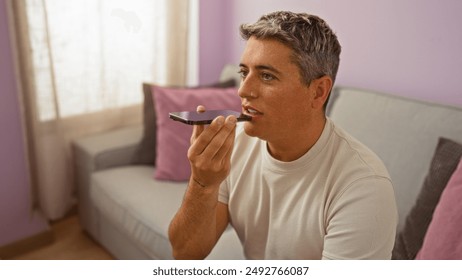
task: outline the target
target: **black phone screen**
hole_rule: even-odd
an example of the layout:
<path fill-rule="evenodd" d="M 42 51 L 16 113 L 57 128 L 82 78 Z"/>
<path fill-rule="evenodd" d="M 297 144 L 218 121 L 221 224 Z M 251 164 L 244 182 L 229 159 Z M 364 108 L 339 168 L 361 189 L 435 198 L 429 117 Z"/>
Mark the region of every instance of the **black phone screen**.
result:
<path fill-rule="evenodd" d="M 246 115 L 236 111 L 230 110 L 208 110 L 210 111 L 200 112 L 193 111 L 173 112 L 169 113 L 170 118 L 176 121 L 179 121 L 191 125 L 199 125 L 210 124 L 216 117 L 221 116 L 228 117 L 226 116 L 232 115 L 236 116 L 238 121 L 251 121 L 251 116 Z"/>

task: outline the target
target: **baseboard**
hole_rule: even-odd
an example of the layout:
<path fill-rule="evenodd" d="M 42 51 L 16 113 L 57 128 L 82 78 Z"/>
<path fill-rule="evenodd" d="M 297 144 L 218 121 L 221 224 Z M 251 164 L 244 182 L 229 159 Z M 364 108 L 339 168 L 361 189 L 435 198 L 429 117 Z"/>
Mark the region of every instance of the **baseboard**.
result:
<path fill-rule="evenodd" d="M 0 247 L 0 259 L 10 259 L 14 257 L 42 247 L 50 244 L 54 242 L 54 236 L 52 231 L 49 229 L 47 230 L 32 236 L 12 243 L 4 246 Z"/>

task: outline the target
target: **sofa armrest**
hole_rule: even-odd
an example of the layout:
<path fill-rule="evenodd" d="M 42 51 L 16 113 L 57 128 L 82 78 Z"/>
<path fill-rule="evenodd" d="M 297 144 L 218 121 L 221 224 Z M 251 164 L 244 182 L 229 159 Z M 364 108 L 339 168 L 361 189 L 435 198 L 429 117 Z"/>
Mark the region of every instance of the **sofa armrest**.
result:
<path fill-rule="evenodd" d="M 75 140 L 72 145 L 74 157 L 75 177 L 78 198 L 79 214 L 82 227 L 92 234 L 97 236 L 97 221 L 95 221 L 95 215 L 93 207 L 90 200 L 89 192 L 91 176 L 93 172 L 113 167 L 135 164 L 134 157 L 139 145 L 142 135 L 142 126 L 131 126 L 111 131 L 89 136 Z"/>
<path fill-rule="evenodd" d="M 142 135 L 142 128 L 139 126 L 132 126 L 116 130 L 89 136 L 75 140 L 73 144 L 74 153 L 76 157 L 76 163 L 78 167 L 82 167 L 86 170 L 91 172 L 112 167 L 134 164 L 134 156 Z"/>

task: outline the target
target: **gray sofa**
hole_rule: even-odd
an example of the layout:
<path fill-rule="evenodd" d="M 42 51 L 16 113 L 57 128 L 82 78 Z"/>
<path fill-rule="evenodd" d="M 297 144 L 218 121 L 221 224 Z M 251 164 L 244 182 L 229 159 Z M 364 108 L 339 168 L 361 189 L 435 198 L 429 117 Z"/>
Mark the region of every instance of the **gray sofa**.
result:
<path fill-rule="evenodd" d="M 169 223 L 180 204 L 186 187 L 186 182 L 157 181 L 152 177 L 154 166 L 134 162 L 133 159 L 144 129 L 140 126 L 126 128 L 80 139 L 74 142 L 74 150 L 78 188 L 79 218 L 84 229 L 118 259 L 171 259 L 172 255 L 167 233 Z M 415 203 L 428 172 L 434 151 L 440 137 L 447 137 L 462 144 L 462 109 L 460 108 L 428 103 L 359 89 L 336 87 L 330 99 L 327 114 L 338 124 L 367 145 L 382 158 L 389 170 L 394 184 L 400 218 L 399 223 L 399 231 L 405 227 L 407 217 Z M 222 237 L 208 258 L 213 259 L 243 259 L 241 245 L 233 229 L 229 228 Z M 223 81 L 230 78 L 238 79 L 236 66 L 226 66 L 220 78 Z"/>

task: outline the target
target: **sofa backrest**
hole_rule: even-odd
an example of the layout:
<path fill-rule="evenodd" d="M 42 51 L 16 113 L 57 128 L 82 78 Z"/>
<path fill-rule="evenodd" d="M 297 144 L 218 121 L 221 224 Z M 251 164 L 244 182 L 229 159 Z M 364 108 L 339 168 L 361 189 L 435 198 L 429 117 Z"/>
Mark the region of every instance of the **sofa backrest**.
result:
<path fill-rule="evenodd" d="M 225 65 L 220 74 L 219 81 L 222 82 L 227 81 L 231 79 L 234 79 L 236 83 L 237 86 L 239 86 L 241 79 L 241 77 L 239 73 L 240 67 L 236 65 L 232 64 L 228 64 L 226 65 Z"/>
<path fill-rule="evenodd" d="M 430 166 L 431 160 L 437 144 L 439 137 L 445 137 L 462 144 L 462 108 L 454 107 L 408 99 L 391 95 L 364 90 L 344 87 L 338 87 L 333 90 L 327 111 L 328 116 L 339 126 L 343 128 L 375 152 L 384 162 L 389 171 L 393 181 L 399 214 L 399 229 L 403 226 L 406 216 L 415 202 Z"/>

